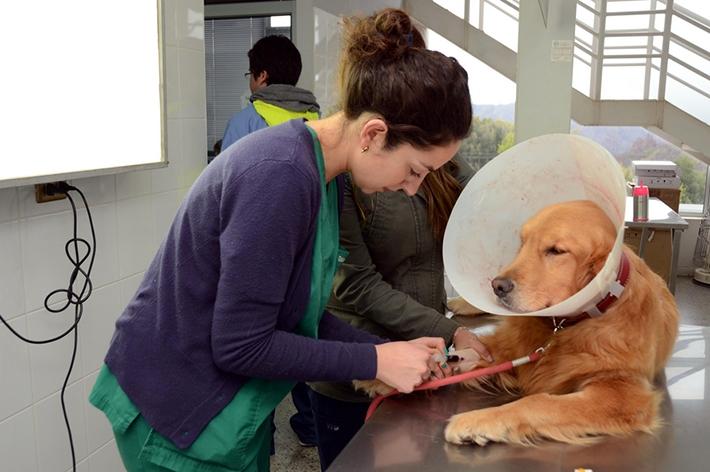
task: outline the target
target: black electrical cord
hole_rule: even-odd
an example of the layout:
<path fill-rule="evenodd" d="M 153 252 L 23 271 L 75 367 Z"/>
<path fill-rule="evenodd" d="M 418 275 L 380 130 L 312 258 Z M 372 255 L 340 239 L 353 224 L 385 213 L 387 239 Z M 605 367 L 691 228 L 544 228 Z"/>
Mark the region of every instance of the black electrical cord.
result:
<path fill-rule="evenodd" d="M 65 392 L 75 363 L 78 339 L 78 325 L 83 313 L 83 305 L 90 296 L 93 288 L 90 277 L 95 258 L 96 242 L 95 231 L 91 214 L 87 201 L 84 195 L 79 189 L 64 182 L 54 184 L 47 184 L 47 194 L 61 193 L 65 195 L 71 204 L 73 217 L 73 236 L 65 245 L 65 252 L 74 267 L 70 275 L 68 287 L 54 290 L 45 297 L 44 304 L 46 310 L 52 313 L 61 313 L 71 306 L 74 306 L 74 322 L 68 329 L 59 335 L 48 339 L 36 340 L 26 338 L 12 328 L 0 314 L 0 321 L 17 337 L 28 344 L 46 344 L 60 340 L 72 332 L 74 333 L 72 355 L 68 370 L 63 383 L 60 396 L 63 414 L 68 436 L 72 459 L 72 470 L 76 472 L 76 459 L 72 433 L 68 417 L 65 401 Z M 91 234 L 91 244 L 84 239 L 78 237 L 78 221 L 76 204 L 69 192 L 76 191 L 80 196 L 86 208 Z M 66 301 L 61 307 L 55 308 L 50 307 L 51 299 L 57 294 L 66 294 Z M 83 283 L 79 292 L 75 292 L 75 284 L 79 275 L 83 276 Z M 89 259 L 88 269 L 84 270 L 81 265 Z M 86 252 L 80 257 L 80 244 Z"/>

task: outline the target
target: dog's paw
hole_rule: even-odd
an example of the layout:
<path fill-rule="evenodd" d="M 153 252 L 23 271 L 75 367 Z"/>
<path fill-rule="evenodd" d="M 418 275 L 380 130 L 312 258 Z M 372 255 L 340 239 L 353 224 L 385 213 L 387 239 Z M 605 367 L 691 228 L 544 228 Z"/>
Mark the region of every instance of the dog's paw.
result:
<path fill-rule="evenodd" d="M 447 304 L 448 308 L 456 315 L 473 316 L 485 313 L 485 312 L 473 306 L 461 297 L 456 297 L 448 299 Z"/>
<path fill-rule="evenodd" d="M 386 395 L 396 390 L 392 387 L 379 380 L 354 380 L 353 384 L 356 389 L 365 392 L 372 398 L 379 395 Z"/>
<path fill-rule="evenodd" d="M 489 409 L 477 410 L 455 415 L 451 417 L 444 433 L 447 441 L 456 444 L 476 444 L 480 446 L 484 446 L 490 442 L 506 442 L 521 443 L 520 438 L 516 438 L 514 433 L 515 428 L 508 424 L 504 418 L 499 417 L 494 408 L 487 408 Z"/>

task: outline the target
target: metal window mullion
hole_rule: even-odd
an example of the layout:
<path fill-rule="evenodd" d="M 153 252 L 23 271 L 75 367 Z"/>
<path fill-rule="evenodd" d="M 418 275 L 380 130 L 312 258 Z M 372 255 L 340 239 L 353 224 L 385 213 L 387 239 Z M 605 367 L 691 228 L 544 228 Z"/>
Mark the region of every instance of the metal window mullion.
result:
<path fill-rule="evenodd" d="M 590 67 L 591 67 L 591 62 L 588 61 L 580 56 L 581 55 L 574 54 L 573 56 L 579 60 L 583 63 Z"/>
<path fill-rule="evenodd" d="M 662 36 L 664 33 L 660 31 L 646 30 L 614 30 L 605 33 L 605 36 L 614 37 L 628 37 L 651 36 Z"/>
<path fill-rule="evenodd" d="M 658 101 L 665 101 L 666 78 L 668 63 L 669 48 L 671 31 L 671 25 L 673 14 L 673 6 L 674 0 L 666 0 L 666 11 L 664 21 L 663 37 L 661 63 L 659 77 Z M 659 117 L 660 123 L 662 123 L 662 117 Z"/>
<path fill-rule="evenodd" d="M 585 41 L 578 37 L 575 37 L 575 42 L 583 46 L 591 51 L 593 48 L 593 46 Z"/>
<path fill-rule="evenodd" d="M 667 57 L 682 66 L 698 75 L 706 80 L 710 81 L 710 75 L 685 62 L 685 61 L 681 60 L 674 56 L 669 53 Z"/>
<path fill-rule="evenodd" d="M 599 12 L 591 7 L 587 5 L 583 2 L 579 1 L 576 5 L 581 6 L 587 10 L 595 15 L 599 15 Z"/>
<path fill-rule="evenodd" d="M 706 31 L 706 32 L 710 32 L 710 20 L 698 15 L 694 12 L 686 9 L 680 6 L 673 6 L 673 13 L 681 18 L 697 27 Z"/>
<path fill-rule="evenodd" d="M 623 63 L 605 63 L 605 67 L 641 67 L 645 65 L 645 63 L 641 62 L 636 63 L 630 62 L 625 62 Z"/>
<path fill-rule="evenodd" d="M 491 7 L 496 9 L 513 20 L 518 21 L 518 18 L 517 18 L 499 6 L 492 2 L 488 0 L 484 0 L 485 3 L 488 3 Z M 498 0 L 500 1 L 507 4 L 507 2 L 502 1 L 504 0 Z"/>
<path fill-rule="evenodd" d="M 596 54 L 582 45 L 575 43 L 575 46 L 592 57 L 597 57 L 597 54 Z"/>
<path fill-rule="evenodd" d="M 661 57 L 661 54 L 653 54 L 649 55 L 645 54 L 619 54 L 613 55 L 605 54 L 603 59 L 638 59 L 657 58 Z"/>
<path fill-rule="evenodd" d="M 607 12 L 607 16 L 630 16 L 650 14 L 659 14 L 664 13 L 664 10 L 657 10 L 653 8 L 649 10 L 633 10 L 625 11 Z"/>
<path fill-rule="evenodd" d="M 584 23 L 576 19 L 575 24 L 579 26 L 587 32 L 593 36 L 598 35 L 597 31 L 590 27 Z M 597 19 L 595 17 L 595 24 Z"/>
<path fill-rule="evenodd" d="M 706 98 L 710 98 L 710 93 L 707 92 L 702 90 L 695 86 L 689 83 L 677 76 L 671 73 L 667 73 L 667 77 L 669 77 L 689 88 L 698 93 L 701 95 L 705 96 Z"/>
<path fill-rule="evenodd" d="M 590 97 L 594 100 L 600 100 L 602 80 L 602 74 L 604 63 L 604 46 L 606 30 L 606 7 L 607 5 L 605 0 L 598 0 L 600 8 L 599 14 L 595 19 L 595 27 L 599 33 L 594 39 L 596 43 L 595 51 L 597 52 L 597 56 L 592 58 L 593 65 L 591 72 L 592 74 L 590 86 Z"/>
<path fill-rule="evenodd" d="M 644 99 L 650 99 L 650 91 L 651 69 L 653 49 L 653 36 L 647 36 L 646 52 L 648 56 L 646 61 L 644 75 L 644 90 L 643 95 Z M 656 13 L 649 14 L 649 24 L 648 28 L 649 30 L 655 27 L 655 17 Z M 651 0 L 651 9 L 656 11 L 657 0 Z"/>
<path fill-rule="evenodd" d="M 710 61 L 710 53 L 704 49 L 697 45 L 671 32 L 671 40 L 679 44 L 695 53 L 700 56 L 704 59 Z"/>

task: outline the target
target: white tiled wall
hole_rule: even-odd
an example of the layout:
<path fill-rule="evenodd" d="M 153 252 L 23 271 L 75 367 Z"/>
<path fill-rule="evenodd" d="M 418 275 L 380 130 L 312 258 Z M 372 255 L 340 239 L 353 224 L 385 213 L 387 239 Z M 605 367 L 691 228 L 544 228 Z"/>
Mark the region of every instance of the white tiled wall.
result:
<path fill-rule="evenodd" d="M 78 354 L 65 398 L 72 428 L 79 472 L 103 472 L 124 471 L 106 418 L 88 403 L 87 399 L 111 337 L 114 323 L 136 288 L 188 188 L 206 164 L 206 131 L 203 14 L 203 0 L 164 0 L 168 131 L 167 155 L 171 165 L 164 169 L 76 180 L 71 183 L 84 191 L 92 211 L 97 237 L 97 254 L 92 276 L 94 291 L 86 306 L 80 329 Z M 0 313 L 17 332 L 32 339 L 54 336 L 70 325 L 72 314 L 54 316 L 43 309 L 44 298 L 53 289 L 66 286 L 71 268 L 64 254 L 64 244 L 70 236 L 72 217 L 66 200 L 37 205 L 34 200 L 34 188 L 29 186 L 0 190 Z M 71 458 L 58 394 L 71 356 L 72 342 L 70 337 L 49 345 L 28 345 L 19 341 L 0 324 L 0 470 L 16 472 L 65 472 L 71 469 Z M 80 226 L 85 224 L 86 210 L 80 210 Z M 80 234 L 89 235 L 85 225 Z M 130 139 L 117 135 L 109 139 Z"/>

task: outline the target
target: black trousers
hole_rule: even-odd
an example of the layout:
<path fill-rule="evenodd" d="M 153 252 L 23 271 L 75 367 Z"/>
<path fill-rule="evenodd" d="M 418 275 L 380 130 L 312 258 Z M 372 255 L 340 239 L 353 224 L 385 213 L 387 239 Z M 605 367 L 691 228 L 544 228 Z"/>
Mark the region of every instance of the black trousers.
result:
<path fill-rule="evenodd" d="M 310 389 L 309 394 L 315 423 L 316 439 L 321 467 L 324 472 L 332 462 L 346 446 L 364 423 L 369 403 L 360 403 L 340 401 L 320 394 Z"/>

